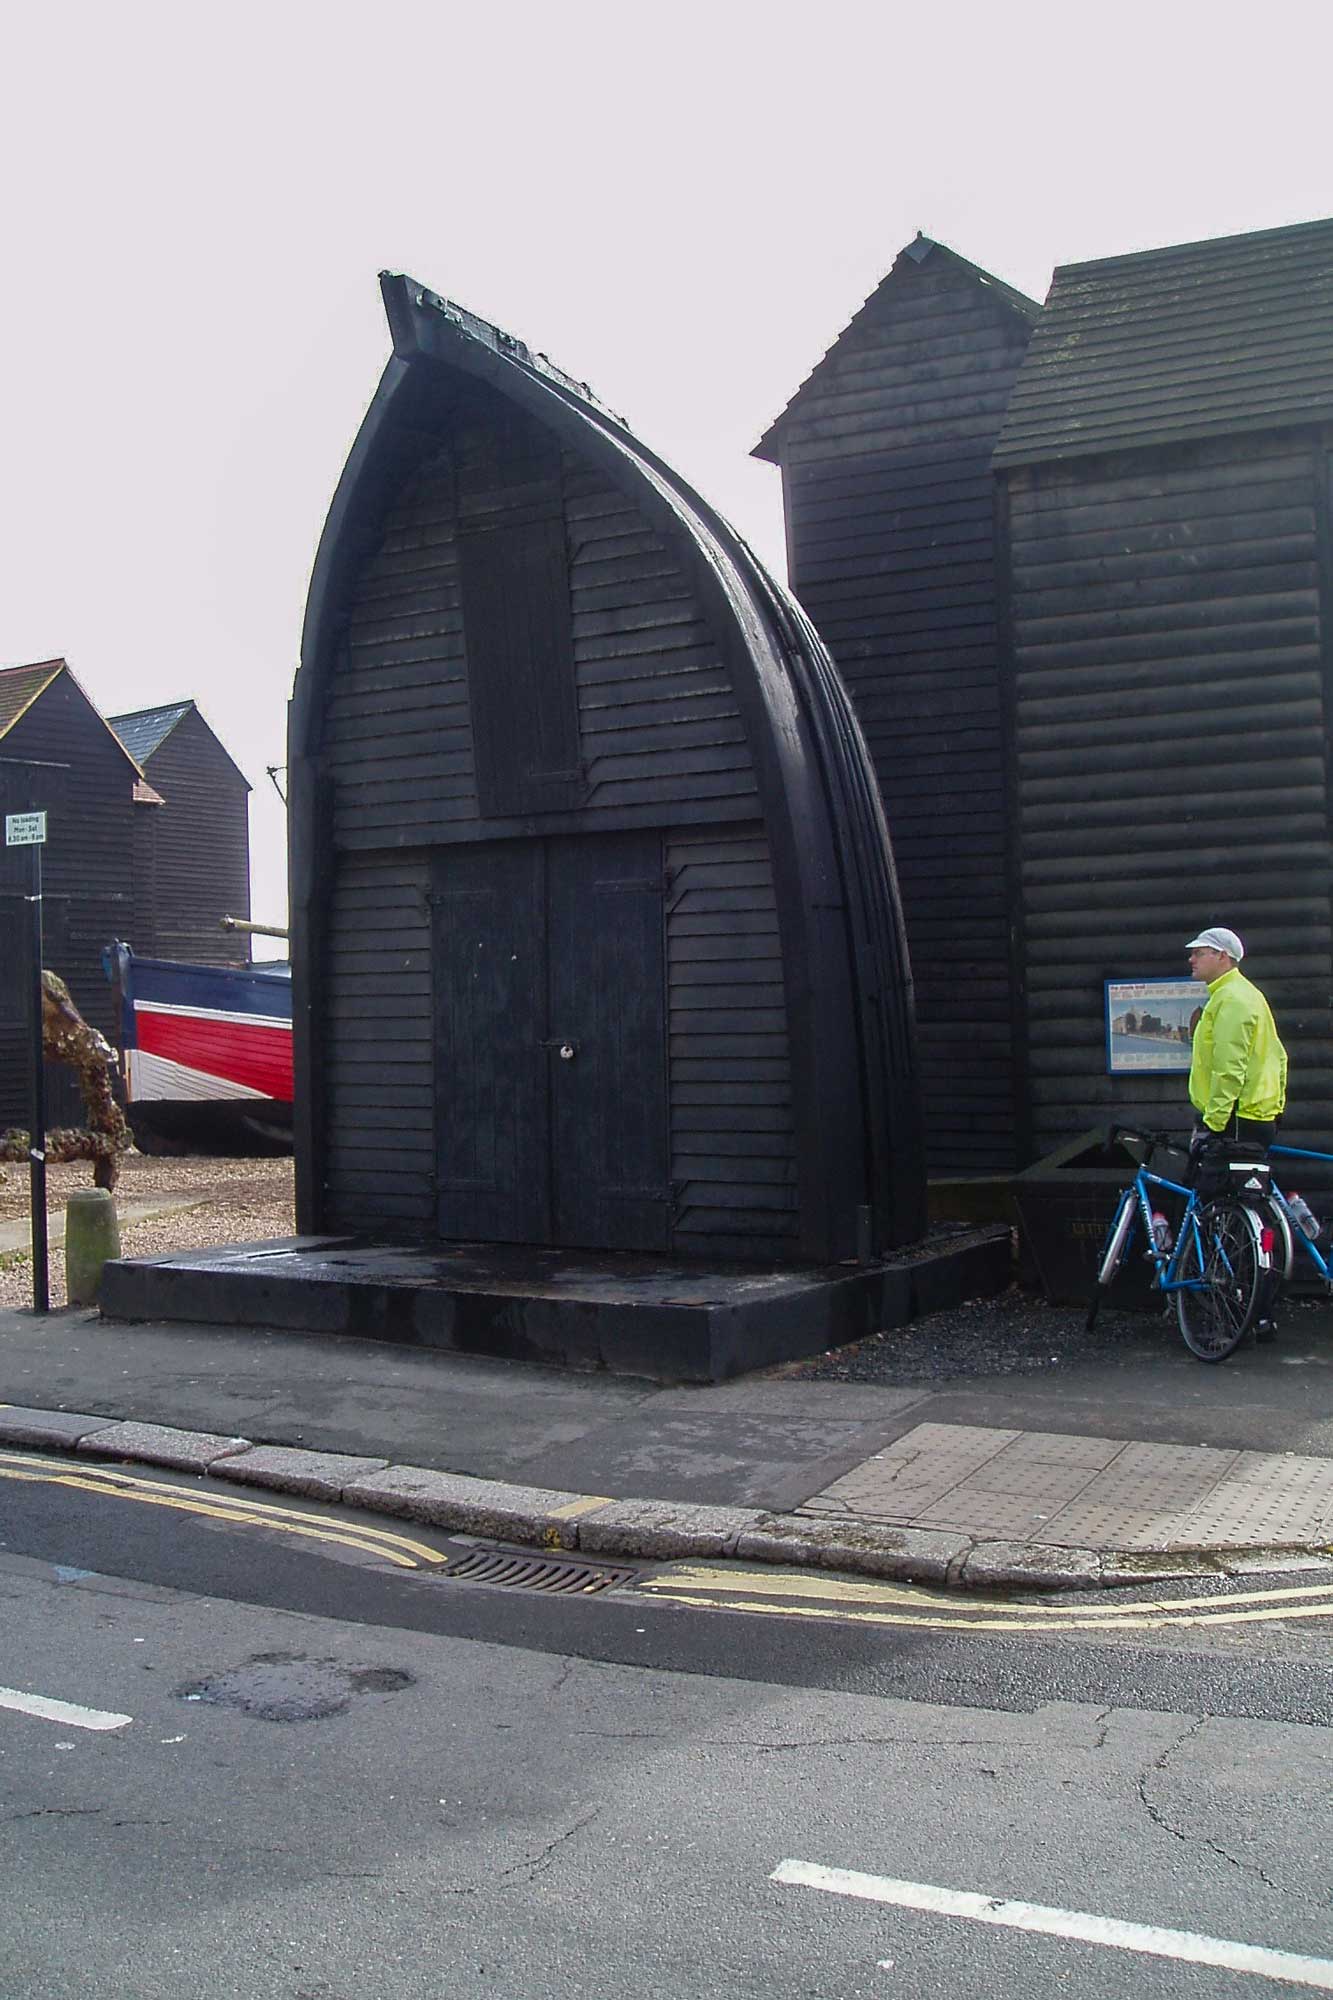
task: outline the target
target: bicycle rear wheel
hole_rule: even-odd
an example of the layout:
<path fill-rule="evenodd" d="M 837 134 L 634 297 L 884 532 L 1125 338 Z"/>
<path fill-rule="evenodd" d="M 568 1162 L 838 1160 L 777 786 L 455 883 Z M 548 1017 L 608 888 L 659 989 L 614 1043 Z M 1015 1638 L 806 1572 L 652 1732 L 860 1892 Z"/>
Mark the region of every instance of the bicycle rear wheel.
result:
<path fill-rule="evenodd" d="M 1103 1291 L 1113 1282 L 1122 1265 L 1135 1218 L 1135 1200 L 1133 1188 L 1126 1188 L 1122 1193 L 1099 1256 L 1096 1279 L 1089 1303 L 1086 1330 L 1090 1333 L 1094 1328 Z"/>
<path fill-rule="evenodd" d="M 1261 1219 L 1238 1202 L 1221 1201 L 1201 1207 L 1183 1225 L 1187 1233 L 1176 1276 L 1188 1285 L 1177 1292 L 1177 1317 L 1184 1342 L 1197 1359 L 1220 1362 L 1234 1351 L 1260 1312 L 1272 1261 L 1263 1248 Z"/>

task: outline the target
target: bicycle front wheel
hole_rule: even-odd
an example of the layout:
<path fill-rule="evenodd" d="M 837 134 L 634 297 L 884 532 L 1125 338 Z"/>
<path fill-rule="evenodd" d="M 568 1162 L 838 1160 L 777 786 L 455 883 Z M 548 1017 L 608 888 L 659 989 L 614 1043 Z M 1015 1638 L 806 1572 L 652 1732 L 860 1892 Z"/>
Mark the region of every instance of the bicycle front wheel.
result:
<path fill-rule="evenodd" d="M 1270 1258 L 1263 1248 L 1263 1230 L 1258 1216 L 1238 1203 L 1223 1201 L 1201 1207 L 1183 1223 L 1187 1234 L 1176 1275 L 1185 1285 L 1177 1293 L 1178 1323 L 1187 1348 L 1199 1359 L 1215 1363 L 1231 1355 L 1258 1316 L 1270 1267 Z"/>
<path fill-rule="evenodd" d="M 1097 1271 L 1097 1284 L 1103 1287 L 1110 1285 L 1120 1270 L 1135 1217 L 1135 1206 L 1133 1189 L 1126 1189 L 1122 1194 L 1118 1208 L 1107 1233 Z"/>

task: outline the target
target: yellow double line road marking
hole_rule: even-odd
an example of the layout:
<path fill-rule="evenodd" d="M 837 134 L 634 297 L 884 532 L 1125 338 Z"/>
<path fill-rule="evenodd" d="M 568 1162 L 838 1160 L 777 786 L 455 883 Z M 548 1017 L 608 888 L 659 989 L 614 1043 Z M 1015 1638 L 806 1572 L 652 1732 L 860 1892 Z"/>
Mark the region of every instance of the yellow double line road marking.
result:
<path fill-rule="evenodd" d="M 728 1568 L 680 1564 L 639 1580 L 637 1592 L 698 1608 L 817 1620 L 995 1633 L 1149 1629 L 1166 1625 L 1200 1626 L 1333 1617 L 1333 1582 L 1228 1592 L 1224 1598 L 1181 1597 L 1132 1602 L 1062 1603 L 1020 1606 L 997 1599 L 933 1591 L 929 1588 L 790 1571 Z"/>
<path fill-rule="evenodd" d="M 692 1608 L 899 1627 L 998 1633 L 1141 1630 L 1166 1626 L 1209 1626 L 1333 1617 L 1333 1581 L 1231 1591 L 1222 1596 L 1165 1597 L 1147 1601 L 1046 1602 L 1019 1606 L 1002 1599 L 802 1570 L 679 1563 L 642 1576 L 632 1588 L 639 1594 Z M 348 1548 L 406 1570 L 445 1570 L 450 1560 L 447 1552 L 401 1534 L 224 1492 L 206 1493 L 199 1488 L 25 1453 L 0 1452 L 0 1480 L 53 1485 L 103 1498 L 125 1500 L 235 1526 L 260 1528 Z"/>
<path fill-rule="evenodd" d="M 411 1538 L 358 1523 L 341 1523 L 322 1516 L 223 1492 L 205 1497 L 198 1489 L 94 1467 L 71 1466 L 68 1461 L 0 1452 L 0 1478 L 26 1483 L 50 1484 L 103 1497 L 157 1506 L 235 1526 L 265 1528 L 350 1548 L 406 1569 L 443 1568 L 449 1559 L 446 1553 Z"/>

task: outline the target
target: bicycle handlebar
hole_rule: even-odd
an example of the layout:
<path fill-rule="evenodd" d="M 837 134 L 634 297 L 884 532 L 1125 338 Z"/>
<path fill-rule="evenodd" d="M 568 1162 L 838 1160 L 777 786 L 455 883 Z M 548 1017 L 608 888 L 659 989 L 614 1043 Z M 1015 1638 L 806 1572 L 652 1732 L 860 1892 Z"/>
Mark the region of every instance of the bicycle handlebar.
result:
<path fill-rule="evenodd" d="M 1161 1146 L 1180 1151 L 1188 1151 L 1190 1137 L 1177 1131 L 1147 1131 L 1141 1128 L 1113 1123 L 1108 1129 L 1108 1143 L 1113 1143 L 1120 1138 L 1131 1138 L 1152 1146 Z"/>

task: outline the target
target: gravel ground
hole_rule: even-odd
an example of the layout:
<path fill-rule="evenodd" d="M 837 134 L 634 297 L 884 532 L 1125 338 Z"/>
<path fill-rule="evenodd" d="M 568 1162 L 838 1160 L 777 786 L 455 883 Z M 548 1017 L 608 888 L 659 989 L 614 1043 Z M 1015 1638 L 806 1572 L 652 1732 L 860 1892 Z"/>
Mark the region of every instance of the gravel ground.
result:
<path fill-rule="evenodd" d="M 1093 1334 L 1086 1331 L 1086 1307 L 1057 1306 L 1015 1285 L 999 1297 L 978 1299 L 804 1362 L 786 1364 L 772 1372 L 786 1379 L 831 1380 L 887 1384 L 938 1383 L 962 1377 L 1017 1375 L 1056 1370 L 1082 1360 L 1133 1365 L 1141 1363 L 1145 1354 L 1179 1338 L 1173 1311 L 1169 1323 L 1159 1311 L 1100 1311 Z"/>
<path fill-rule="evenodd" d="M 121 1215 L 131 1204 L 173 1198 L 195 1199 L 200 1205 L 153 1220 L 121 1226 L 121 1249 L 125 1256 L 144 1256 L 289 1235 L 294 1231 L 292 1158 L 288 1157 L 247 1159 L 204 1157 L 152 1158 L 133 1152 L 123 1158 L 116 1198 Z M 25 1250 L 0 1253 L 0 1307 L 27 1306 L 32 1300 L 31 1255 Z M 86 1163 L 49 1167 L 47 1175 L 48 1215 L 58 1217 L 71 1193 L 92 1186 L 92 1168 Z M 0 1185 L 0 1223 L 26 1221 L 29 1213 L 29 1177 L 25 1168 L 9 1166 Z M 64 1249 L 53 1246 L 49 1257 L 51 1305 L 65 1304 Z"/>
<path fill-rule="evenodd" d="M 785 1364 L 769 1373 L 783 1378 L 877 1383 L 885 1385 L 938 1384 L 958 1379 L 1054 1372 L 1080 1364 L 1135 1367 L 1166 1349 L 1185 1354 L 1173 1306 L 1130 1311 L 1101 1308 L 1093 1332 L 1086 1331 L 1086 1306 L 1057 1306 L 1015 1285 L 999 1297 L 979 1299 L 803 1362 Z M 1321 1299 L 1286 1296 L 1279 1317 L 1279 1332 L 1329 1331 L 1329 1307 Z M 1322 1316 L 1302 1327 L 1307 1315 Z"/>

